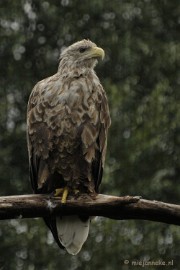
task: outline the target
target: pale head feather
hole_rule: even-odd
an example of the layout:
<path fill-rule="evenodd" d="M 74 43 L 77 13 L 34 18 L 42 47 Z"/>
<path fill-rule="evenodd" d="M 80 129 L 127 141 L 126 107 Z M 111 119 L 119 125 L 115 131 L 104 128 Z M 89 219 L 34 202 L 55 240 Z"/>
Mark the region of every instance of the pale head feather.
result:
<path fill-rule="evenodd" d="M 90 54 L 90 52 L 93 47 L 97 47 L 97 45 L 89 40 L 84 39 L 75 43 L 64 49 L 60 56 L 59 72 L 64 76 L 69 77 L 72 73 L 76 73 L 81 74 L 85 72 L 87 71 L 85 70 L 93 69 L 97 63 L 97 58 L 99 57 L 96 57 Z"/>

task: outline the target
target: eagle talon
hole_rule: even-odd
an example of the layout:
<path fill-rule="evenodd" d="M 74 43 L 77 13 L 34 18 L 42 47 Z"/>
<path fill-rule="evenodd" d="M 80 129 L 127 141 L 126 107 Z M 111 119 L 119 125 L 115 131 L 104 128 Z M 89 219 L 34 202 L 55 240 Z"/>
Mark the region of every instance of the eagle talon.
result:
<path fill-rule="evenodd" d="M 63 187 L 65 188 L 59 188 L 55 190 L 54 195 L 56 197 L 63 195 L 62 196 L 61 201 L 62 203 L 66 203 L 67 197 L 69 192 L 69 188 L 67 187 Z"/>
<path fill-rule="evenodd" d="M 54 196 L 57 197 L 61 195 L 64 191 L 64 188 L 59 188 L 54 191 Z"/>
<path fill-rule="evenodd" d="M 52 195 L 52 196 L 59 197 L 57 196 L 62 196 L 61 201 L 62 203 L 66 203 L 68 195 L 69 195 L 70 191 L 71 190 L 67 187 L 63 187 L 65 188 L 60 188 L 56 189 Z M 78 196 L 80 192 L 80 191 L 79 189 L 75 189 L 71 192 L 76 196 Z"/>

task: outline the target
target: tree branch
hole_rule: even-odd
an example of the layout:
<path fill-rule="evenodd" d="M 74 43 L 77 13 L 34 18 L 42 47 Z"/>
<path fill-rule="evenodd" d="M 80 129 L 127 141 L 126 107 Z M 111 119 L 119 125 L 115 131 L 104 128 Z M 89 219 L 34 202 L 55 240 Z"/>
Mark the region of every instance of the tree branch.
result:
<path fill-rule="evenodd" d="M 180 225 L 180 206 L 178 205 L 166 203 L 158 201 L 152 201 L 130 196 L 120 197 L 105 195 L 100 194 L 93 198 L 86 195 L 82 195 L 75 199 L 71 198 L 64 204 L 61 203 L 60 198 L 56 197 L 51 198 L 47 195 L 41 195 L 30 195 L 12 196 L 0 197 L 0 220 L 9 219 L 25 218 L 46 217 L 53 215 L 80 215 L 101 216 L 117 220 L 136 219 L 147 220 L 167 223 L 170 224 Z"/>

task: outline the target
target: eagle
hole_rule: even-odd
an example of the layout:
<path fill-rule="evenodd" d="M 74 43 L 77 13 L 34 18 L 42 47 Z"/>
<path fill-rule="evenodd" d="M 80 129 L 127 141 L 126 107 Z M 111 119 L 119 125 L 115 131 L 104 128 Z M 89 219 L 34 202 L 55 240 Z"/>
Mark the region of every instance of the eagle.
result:
<path fill-rule="evenodd" d="M 29 98 L 27 112 L 27 138 L 31 184 L 35 193 L 40 194 L 53 194 L 57 196 L 61 195 L 61 202 L 66 203 L 67 196 L 74 196 L 75 199 L 78 194 L 87 194 L 94 197 L 98 192 L 102 177 L 107 145 L 107 133 L 111 123 L 108 103 L 106 94 L 94 70 L 99 59 L 103 59 L 105 54 L 104 50 L 89 40 L 84 39 L 64 49 L 60 55 L 60 60 L 58 70 L 56 74 L 40 81 L 36 84 L 31 93 Z M 79 216 L 71 215 L 73 216 L 61 216 L 45 218 L 45 222 L 51 231 L 55 240 L 60 247 L 66 249 L 69 254 L 76 255 L 81 249 L 88 236 L 91 217 L 79 215 Z"/>

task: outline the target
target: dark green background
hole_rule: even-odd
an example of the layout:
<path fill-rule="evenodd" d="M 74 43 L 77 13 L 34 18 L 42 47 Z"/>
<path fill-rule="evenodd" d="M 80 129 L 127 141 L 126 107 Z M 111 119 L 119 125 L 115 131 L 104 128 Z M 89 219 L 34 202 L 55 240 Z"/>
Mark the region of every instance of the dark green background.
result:
<path fill-rule="evenodd" d="M 178 73 L 180 56 L 180 31 L 179 27 L 180 17 L 180 8 L 178 0 L 169 1 L 157 0 L 114 0 L 110 1 L 90 0 L 79 1 L 75 0 L 58 0 L 36 1 L 5 0 L 0 2 L 0 162 L 0 195 L 22 194 L 31 193 L 31 188 L 28 179 L 28 165 L 26 141 L 26 108 L 29 95 L 36 82 L 55 73 L 57 69 L 59 55 L 62 48 L 84 38 L 88 38 L 104 49 L 106 53 L 105 62 L 100 62 L 96 69 L 98 75 L 108 95 L 112 120 L 109 137 L 106 164 L 101 193 L 120 195 L 140 195 L 144 198 L 152 200 L 158 200 L 179 204 L 180 190 L 179 180 L 180 176 L 180 77 Z M 167 262 L 173 260 L 174 266 L 166 266 L 149 267 L 145 269 L 170 269 L 177 270 L 180 264 L 180 229 L 176 226 L 146 221 L 114 221 L 98 217 L 91 225 L 90 235 L 80 254 L 74 257 L 67 254 L 63 251 L 59 250 L 41 219 L 0 221 L 0 269 L 7 270 L 51 270 L 62 269 L 79 270 L 142 269 L 131 265 L 132 260 L 163 260 Z M 128 265 L 124 264 L 125 259 L 130 261 Z"/>

